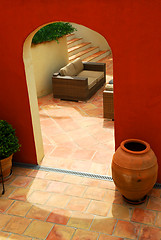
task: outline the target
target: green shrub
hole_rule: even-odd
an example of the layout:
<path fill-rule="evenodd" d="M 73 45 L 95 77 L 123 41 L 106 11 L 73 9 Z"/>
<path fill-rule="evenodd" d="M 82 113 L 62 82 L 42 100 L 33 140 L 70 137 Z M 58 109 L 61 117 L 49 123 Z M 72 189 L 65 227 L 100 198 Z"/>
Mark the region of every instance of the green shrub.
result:
<path fill-rule="evenodd" d="M 15 131 L 12 127 L 8 122 L 4 120 L 0 120 L 0 159 L 3 159 L 8 157 L 12 154 L 18 151 L 20 147 L 20 145 L 17 136 L 15 135 Z"/>
<path fill-rule="evenodd" d="M 45 26 L 38 31 L 34 36 L 31 43 L 36 44 L 48 41 L 56 40 L 58 43 L 58 39 L 63 36 L 71 33 L 77 30 L 69 23 L 67 22 L 56 22 Z"/>

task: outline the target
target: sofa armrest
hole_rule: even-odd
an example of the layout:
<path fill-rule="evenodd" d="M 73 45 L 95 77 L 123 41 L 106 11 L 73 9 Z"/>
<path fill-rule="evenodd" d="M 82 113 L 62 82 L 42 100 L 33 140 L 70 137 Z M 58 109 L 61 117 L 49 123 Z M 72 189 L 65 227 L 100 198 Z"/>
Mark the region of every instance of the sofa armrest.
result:
<path fill-rule="evenodd" d="M 55 77 L 59 75 L 59 72 L 57 72 L 53 74 L 53 77 Z"/>
<path fill-rule="evenodd" d="M 106 63 L 102 63 L 90 62 L 83 62 L 84 70 L 100 71 L 102 71 L 106 72 Z"/>
<path fill-rule="evenodd" d="M 69 85 L 78 86 L 76 85 L 80 86 L 84 86 L 87 85 L 88 87 L 88 78 L 84 77 L 80 77 L 74 76 L 73 77 L 69 76 L 63 76 L 57 75 L 59 76 L 53 76 L 52 79 L 53 84 L 65 85 Z"/>

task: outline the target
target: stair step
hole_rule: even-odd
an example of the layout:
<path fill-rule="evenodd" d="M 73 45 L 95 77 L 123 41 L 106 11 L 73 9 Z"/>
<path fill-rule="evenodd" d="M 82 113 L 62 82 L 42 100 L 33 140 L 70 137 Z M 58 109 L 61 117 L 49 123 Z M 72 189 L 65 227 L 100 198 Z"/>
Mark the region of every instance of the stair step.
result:
<path fill-rule="evenodd" d="M 107 62 L 108 60 L 109 63 L 113 61 L 113 57 L 110 51 L 110 54 L 106 57 L 102 58 L 97 62 L 105 62 L 103 61 Z"/>
<path fill-rule="evenodd" d="M 79 57 L 83 60 L 93 54 L 99 51 L 99 47 L 91 47 L 78 53 L 69 57 L 69 61 L 72 61 Z"/>
<path fill-rule="evenodd" d="M 77 53 L 90 47 L 91 45 L 91 43 L 89 42 L 83 42 L 83 43 L 76 45 L 68 49 L 68 55 L 71 56 Z"/>
<path fill-rule="evenodd" d="M 68 41 L 67 40 L 67 44 L 68 48 L 70 48 L 81 43 L 82 43 L 83 39 L 84 38 L 74 38 L 72 39 Z"/>
<path fill-rule="evenodd" d="M 75 36 L 74 32 L 73 34 L 68 34 L 66 35 L 67 39 L 67 41 L 68 41 L 74 38 Z"/>
<path fill-rule="evenodd" d="M 103 50 L 105 51 L 101 51 L 97 52 L 90 56 L 82 60 L 88 62 L 95 61 L 96 62 L 103 58 L 104 58 L 110 54 L 110 50 Z"/>

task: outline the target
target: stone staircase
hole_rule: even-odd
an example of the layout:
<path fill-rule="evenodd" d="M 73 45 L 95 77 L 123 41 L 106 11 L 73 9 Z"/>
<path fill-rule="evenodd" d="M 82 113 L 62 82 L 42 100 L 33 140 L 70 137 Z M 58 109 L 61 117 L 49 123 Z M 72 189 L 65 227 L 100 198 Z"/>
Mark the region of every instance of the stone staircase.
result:
<path fill-rule="evenodd" d="M 73 61 L 74 60 L 79 57 L 84 61 L 89 62 L 95 62 L 99 61 L 103 59 L 109 55 L 110 55 L 111 51 L 109 50 L 100 50 L 98 46 L 93 46 L 91 42 L 84 42 L 83 38 L 76 38 L 75 34 L 70 34 L 68 35 L 67 36 L 67 42 L 69 58 L 69 62 Z"/>

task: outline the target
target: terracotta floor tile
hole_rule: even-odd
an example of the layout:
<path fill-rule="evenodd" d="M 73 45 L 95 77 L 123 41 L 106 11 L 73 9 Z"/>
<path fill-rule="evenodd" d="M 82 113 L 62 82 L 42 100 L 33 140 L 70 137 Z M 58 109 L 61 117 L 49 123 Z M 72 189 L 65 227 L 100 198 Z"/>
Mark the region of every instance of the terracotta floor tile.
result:
<path fill-rule="evenodd" d="M 70 175 L 66 174 L 63 179 L 62 181 L 65 182 L 70 183 L 81 184 L 83 182 L 84 178 L 82 177 L 77 176 L 73 175 Z"/>
<path fill-rule="evenodd" d="M 86 186 L 71 184 L 70 184 L 65 191 L 65 194 L 68 195 L 79 197 L 81 197 L 83 194 L 86 188 Z"/>
<path fill-rule="evenodd" d="M 15 189 L 15 187 L 9 185 L 5 185 L 5 191 L 4 195 L 0 195 L 1 198 L 5 198 L 9 197 L 9 196 Z M 2 184 L 0 187 L 0 192 L 2 192 Z"/>
<path fill-rule="evenodd" d="M 67 209 L 75 211 L 82 211 L 82 212 L 86 210 L 86 209 L 89 204 L 90 200 L 88 199 L 81 198 L 77 197 L 72 197 L 67 206 L 66 207 Z"/>
<path fill-rule="evenodd" d="M 50 127 L 48 126 L 52 127 L 53 124 L 54 126 L 54 122 L 53 119 L 49 118 L 44 119 L 42 122 L 41 120 L 41 125 L 44 126 Z"/>
<path fill-rule="evenodd" d="M 40 178 L 44 179 L 45 177 L 48 173 L 49 172 L 38 170 L 32 170 L 29 174 L 28 176 L 35 178 Z"/>
<path fill-rule="evenodd" d="M 29 218 L 40 220 L 45 221 L 45 220 L 48 216 L 50 212 L 51 212 L 53 208 L 49 206 L 35 205 L 34 206 L 33 205 L 27 214 L 26 217 Z"/>
<path fill-rule="evenodd" d="M 88 172 L 90 168 L 92 163 L 90 161 L 86 161 L 85 163 L 85 161 L 77 160 L 78 161 L 73 161 L 73 162 L 70 169 L 73 170 L 77 171 Z"/>
<path fill-rule="evenodd" d="M 11 232 L 12 233 L 23 234 L 26 229 L 31 222 L 31 220 L 16 216 L 13 216 L 8 223 L 3 229 L 3 231 Z"/>
<path fill-rule="evenodd" d="M 45 239 L 52 228 L 53 226 L 53 224 L 51 223 L 44 222 L 36 220 L 33 220 L 32 222 L 26 230 L 24 234 L 25 235 L 36 238 Z"/>
<path fill-rule="evenodd" d="M 161 197 L 161 189 L 157 189 L 153 188 L 149 193 L 148 195 L 150 196 L 157 197 Z"/>
<path fill-rule="evenodd" d="M 86 213 L 77 212 L 73 212 L 71 217 L 67 225 L 71 227 L 79 228 L 84 229 L 89 229 L 90 226 L 93 220 L 94 216 L 90 214 Z"/>
<path fill-rule="evenodd" d="M 43 145 L 52 145 L 52 141 L 50 141 L 49 136 L 46 136 L 44 132 L 42 135 Z M 42 123 L 41 126 L 42 128 Z"/>
<path fill-rule="evenodd" d="M 73 160 L 72 159 L 64 158 L 57 158 L 57 161 L 55 166 L 56 168 L 65 169 L 69 169 L 70 171 L 71 167 L 71 164 L 72 166 Z"/>
<path fill-rule="evenodd" d="M 70 131 L 74 130 L 79 128 L 79 125 L 70 117 L 68 118 L 59 119 L 61 118 L 57 119 L 55 119 L 55 120 L 63 130 L 67 132 Z M 67 114 L 69 114 L 68 112 Z"/>
<path fill-rule="evenodd" d="M 92 162 L 98 163 L 101 164 L 99 163 L 104 164 L 110 164 L 112 160 L 112 156 L 113 154 L 112 152 L 104 151 L 100 150 L 100 152 L 98 149 L 92 160 Z"/>
<path fill-rule="evenodd" d="M 147 205 L 147 209 L 156 210 L 157 211 L 161 211 L 161 198 L 154 197 L 150 197 Z"/>
<path fill-rule="evenodd" d="M 98 201 L 93 200 L 93 202 L 92 200 L 87 210 L 87 212 L 93 214 L 101 216 L 107 216 L 108 213 L 111 206 L 111 204 L 106 202 Z"/>
<path fill-rule="evenodd" d="M 14 175 L 25 176 L 29 175 L 29 173 L 33 170 L 31 169 L 16 167 L 14 167 L 12 168 L 13 172 Z"/>
<path fill-rule="evenodd" d="M 57 146 L 50 155 L 52 157 L 68 158 L 71 156 L 74 150 L 75 149 L 71 148 L 64 146 L 65 147 L 61 146 Z"/>
<path fill-rule="evenodd" d="M 102 200 L 106 192 L 106 189 L 102 189 L 97 187 L 88 187 L 83 196 L 85 198 L 93 199 L 98 200 Z"/>
<path fill-rule="evenodd" d="M 58 134 L 62 134 L 62 129 L 59 127 L 55 125 L 56 126 L 52 125 L 52 129 L 51 131 L 51 127 L 44 127 L 43 129 L 41 125 L 41 128 L 43 132 L 43 134 L 47 136 L 50 142 L 53 142 L 52 138 L 54 138 L 52 137 Z"/>
<path fill-rule="evenodd" d="M 161 227 L 161 212 L 158 212 L 155 224 L 157 227 Z"/>
<path fill-rule="evenodd" d="M 1 232 L 0 230 L 0 239 L 3 240 L 8 240 L 8 238 L 10 234 L 9 233 Z"/>
<path fill-rule="evenodd" d="M 117 189 L 116 188 L 116 187 L 113 181 L 100 181 L 99 187 L 103 188 L 107 188 L 113 190 Z"/>
<path fill-rule="evenodd" d="M 49 157 L 44 157 L 44 158 L 41 165 L 44 166 L 55 168 L 66 169 L 70 169 L 72 162 L 72 160 L 65 158 L 67 159 L 63 158 L 65 159 L 61 158 Z"/>
<path fill-rule="evenodd" d="M 143 225 L 141 229 L 140 236 L 139 240 L 154 240 L 154 239 L 156 240 L 160 240 L 161 238 L 161 229 L 159 228 L 152 227 L 146 226 Z"/>
<path fill-rule="evenodd" d="M 90 166 L 89 172 L 96 174 L 100 174 L 101 173 L 103 175 L 107 175 L 108 165 L 106 164 L 101 164 L 92 162 L 91 167 Z"/>
<path fill-rule="evenodd" d="M 24 217 L 31 207 L 32 205 L 30 203 L 26 202 L 19 201 L 15 201 L 12 205 L 7 211 L 6 213 L 9 214 L 20 216 Z"/>
<path fill-rule="evenodd" d="M 67 134 L 65 133 L 60 133 L 60 134 L 52 136 L 51 137 L 51 138 L 54 142 L 56 144 L 63 144 L 61 143 L 65 144 L 66 142 L 70 142 L 71 140 Z"/>
<path fill-rule="evenodd" d="M 80 137 L 81 136 L 85 137 L 89 136 L 88 132 L 84 129 L 80 129 L 76 130 L 68 132 L 68 136 L 70 136 L 70 138 L 74 141 L 78 140 Z"/>
<path fill-rule="evenodd" d="M 125 240 L 123 238 L 111 236 L 109 235 L 101 234 L 98 240 Z"/>
<path fill-rule="evenodd" d="M 106 218 L 108 217 L 104 218 L 106 217 L 99 217 L 95 219 L 94 220 L 90 229 L 92 231 L 94 231 L 102 233 L 109 234 L 111 235 L 114 229 L 116 223 L 116 219 Z"/>
<path fill-rule="evenodd" d="M 75 231 L 75 229 L 68 227 L 59 225 L 55 225 L 48 236 L 46 240 L 71 240 L 72 237 Z"/>
<path fill-rule="evenodd" d="M 77 150 L 73 153 L 71 157 L 75 159 L 82 160 L 90 160 L 93 156 L 95 153 L 95 151 L 93 150 L 83 149 L 79 149 Z"/>
<path fill-rule="evenodd" d="M 102 128 L 98 129 L 100 130 L 92 134 L 99 142 L 106 142 L 110 140 L 113 140 L 113 133 L 105 131 L 107 130 L 101 127 Z M 105 155 L 102 155 L 103 158 L 105 158 Z M 100 128 L 100 123 L 99 126 Z"/>
<path fill-rule="evenodd" d="M 63 193 L 67 188 L 68 186 L 68 184 L 66 183 L 54 181 L 51 181 L 49 185 L 46 190 L 46 191 L 51 192 Z"/>
<path fill-rule="evenodd" d="M 62 173 L 52 172 L 48 172 L 46 176 L 45 175 L 45 179 L 51 180 L 60 181 L 64 178 L 64 174 Z"/>
<path fill-rule="evenodd" d="M 117 204 L 112 204 L 112 205 L 109 212 L 107 216 L 113 218 L 124 220 L 130 220 L 131 216 L 132 208 L 131 208 Z"/>
<path fill-rule="evenodd" d="M 142 209 L 138 208 L 135 208 L 131 219 L 132 221 L 146 224 L 154 224 L 154 223 L 156 216 L 156 212 Z"/>
<path fill-rule="evenodd" d="M 98 144 L 98 141 L 93 137 L 89 135 L 87 136 L 79 136 L 79 138 L 74 141 L 78 144 L 79 147 L 83 148 L 90 149 L 90 147 L 95 145 Z"/>
<path fill-rule="evenodd" d="M 71 215 L 71 212 L 67 210 L 63 209 L 54 208 L 53 210 L 48 217 L 46 221 L 49 222 L 55 223 L 58 224 L 66 225 Z"/>
<path fill-rule="evenodd" d="M 30 192 L 28 188 L 19 188 L 17 189 L 16 189 L 10 194 L 9 199 L 19 200 L 22 201 L 26 201 L 26 199 L 27 199 L 29 194 L 31 194 L 31 189 Z"/>
<path fill-rule="evenodd" d="M 114 233 L 114 235 L 119 237 L 133 239 L 135 240 L 138 239 L 139 229 L 140 229 L 140 225 L 135 223 L 124 221 L 119 220 L 116 226 Z"/>
<path fill-rule="evenodd" d="M 8 180 L 6 181 L 5 182 L 5 186 L 7 186 L 11 184 L 17 177 L 16 175 L 12 174 Z"/>
<path fill-rule="evenodd" d="M 91 232 L 80 229 L 77 229 L 74 235 L 73 240 L 97 240 L 98 236 L 98 233 L 94 232 Z"/>
<path fill-rule="evenodd" d="M 60 208 L 65 208 L 65 207 L 69 201 L 71 197 L 66 195 L 61 194 L 53 193 L 49 199 L 46 203 L 46 205 Z"/>
<path fill-rule="evenodd" d="M 12 200 L 6 199 L 1 198 L 0 201 L 0 213 L 2 213 L 6 211 L 11 205 L 13 202 Z"/>
<path fill-rule="evenodd" d="M 44 191 L 35 191 L 28 197 L 28 201 L 31 203 L 41 204 L 45 204 L 51 195 L 52 194 Z"/>
<path fill-rule="evenodd" d="M 39 190 L 44 191 L 47 187 L 51 181 L 45 179 L 35 178 L 32 183 L 30 187 L 30 189 Z"/>
<path fill-rule="evenodd" d="M 123 198 L 121 194 L 119 193 L 121 192 L 111 190 L 107 190 L 105 194 L 105 196 L 103 200 L 106 201 L 119 204 L 123 204 Z"/>
<path fill-rule="evenodd" d="M 82 183 L 84 185 L 93 187 L 97 187 L 99 185 L 100 181 L 100 180 L 89 178 L 83 178 Z"/>
<path fill-rule="evenodd" d="M 32 240 L 32 238 L 23 236 L 21 235 L 13 234 L 12 233 L 8 239 L 9 240 Z"/>
<path fill-rule="evenodd" d="M 12 216 L 1 214 L 0 212 L 0 229 L 1 231 L 4 226 L 5 228 L 5 226 L 9 221 L 11 217 Z"/>
<path fill-rule="evenodd" d="M 31 177 L 20 176 L 16 177 L 16 178 L 11 184 L 11 186 L 21 187 L 25 187 L 29 186 L 29 185 L 33 180 Z"/>

